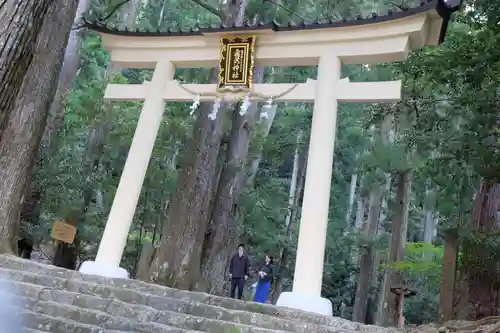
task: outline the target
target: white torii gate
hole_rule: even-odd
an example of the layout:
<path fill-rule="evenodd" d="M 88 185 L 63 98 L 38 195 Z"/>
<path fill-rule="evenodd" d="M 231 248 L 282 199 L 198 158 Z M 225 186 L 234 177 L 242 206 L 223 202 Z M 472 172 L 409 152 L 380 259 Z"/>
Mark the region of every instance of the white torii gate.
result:
<path fill-rule="evenodd" d="M 394 19 L 378 19 L 360 20 L 342 27 L 319 26 L 314 29 L 275 32 L 271 29 L 246 28 L 245 34 L 257 36 L 255 56 L 258 66 L 319 66 L 317 79 L 298 84 L 291 92 L 275 100 L 283 102 L 313 102 L 314 106 L 295 270 L 293 291 L 282 293 L 277 304 L 331 316 L 332 310 L 330 301 L 321 297 L 321 292 L 333 162 L 338 102 L 393 102 L 400 99 L 401 81 L 361 83 L 341 79 L 341 64 L 361 63 L 366 64 L 404 60 L 410 50 L 419 49 L 426 45 L 436 45 L 441 43 L 449 14 L 439 10 L 442 0 L 430 0 L 422 7 L 393 15 Z M 146 34 L 130 35 L 96 27 L 101 33 L 104 46 L 110 51 L 111 61 L 125 68 L 155 68 L 152 80 L 141 85 L 108 84 L 104 98 L 111 100 L 144 100 L 143 107 L 95 261 L 85 262 L 81 268 L 82 272 L 112 277 L 128 278 L 128 274 L 120 265 L 121 260 L 154 144 L 162 118 L 166 101 L 192 101 L 194 97 L 188 91 L 195 91 L 201 95 L 201 100 L 213 100 L 216 96 L 204 96 L 203 93 L 215 93 L 216 84 L 185 84 L 183 89 L 177 81 L 173 80 L 175 68 L 216 67 L 220 56 L 219 43 L 221 35 L 240 36 L 243 28 L 215 30 L 209 28 L 203 33 L 173 36 L 150 35 Z M 292 84 L 255 84 L 252 92 L 275 96 L 292 88 Z M 228 98 L 242 97 L 229 94 Z"/>

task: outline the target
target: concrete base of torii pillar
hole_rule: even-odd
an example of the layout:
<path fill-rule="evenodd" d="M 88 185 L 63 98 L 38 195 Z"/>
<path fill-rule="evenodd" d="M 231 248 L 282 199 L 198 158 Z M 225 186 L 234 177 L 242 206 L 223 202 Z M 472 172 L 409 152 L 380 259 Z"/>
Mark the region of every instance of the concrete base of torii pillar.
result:
<path fill-rule="evenodd" d="M 331 316 L 333 315 L 332 308 L 332 304 L 330 300 L 326 298 L 320 296 L 316 296 L 305 294 L 298 292 L 293 291 L 291 292 L 283 292 L 279 297 L 277 301 L 276 305 L 308 312 L 320 314 L 320 315 Z"/>
<path fill-rule="evenodd" d="M 82 263 L 79 272 L 86 274 L 100 276 L 108 278 L 112 278 L 129 279 L 130 277 L 129 272 L 125 269 L 120 267 L 101 263 L 94 261 L 86 261 Z"/>

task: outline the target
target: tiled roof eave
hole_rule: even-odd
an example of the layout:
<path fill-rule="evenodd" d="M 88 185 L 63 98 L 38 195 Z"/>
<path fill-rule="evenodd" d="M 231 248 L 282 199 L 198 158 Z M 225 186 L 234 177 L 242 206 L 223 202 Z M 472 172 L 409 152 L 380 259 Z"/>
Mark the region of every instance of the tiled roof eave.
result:
<path fill-rule="evenodd" d="M 358 17 L 357 19 L 350 20 L 310 23 L 305 23 L 282 25 L 275 23 L 258 23 L 254 25 L 233 26 L 229 27 L 220 25 L 203 27 L 199 25 L 188 30 L 181 30 L 177 31 L 170 29 L 167 31 L 159 31 L 121 30 L 113 28 L 99 22 L 86 23 L 87 28 L 106 34 L 136 37 L 166 37 L 199 36 L 214 33 L 265 30 L 278 32 L 283 31 L 293 31 L 323 29 L 347 27 L 365 25 L 385 22 L 404 18 L 426 12 L 432 10 L 436 10 L 443 20 L 439 38 L 439 42 L 443 42 L 445 35 L 449 20 L 452 12 L 456 11 L 460 7 L 450 8 L 445 5 L 443 0 L 426 0 L 421 2 L 420 6 L 396 12 L 389 11 L 386 15 L 379 16 L 375 14 L 367 18 Z"/>

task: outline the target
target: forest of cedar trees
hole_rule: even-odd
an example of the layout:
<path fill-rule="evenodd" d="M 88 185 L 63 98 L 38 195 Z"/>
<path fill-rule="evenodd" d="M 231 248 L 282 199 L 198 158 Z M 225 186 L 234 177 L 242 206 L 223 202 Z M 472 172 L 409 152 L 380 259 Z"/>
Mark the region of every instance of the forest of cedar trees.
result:
<path fill-rule="evenodd" d="M 403 80 L 402 101 L 391 104 L 340 104 L 322 293 L 332 301 L 334 315 L 375 325 L 395 326 L 395 298 L 389 287 L 398 281 L 417 293 L 405 302 L 405 317 L 409 326 L 458 319 L 473 320 L 500 315 L 500 8 L 499 0 L 470 0 L 452 17 L 444 44 L 410 54 L 402 63 L 342 66 L 343 76 L 353 81 Z M 89 22 L 97 20 L 121 29 L 159 30 L 192 28 L 196 23 L 289 22 L 348 19 L 418 6 L 418 1 L 392 0 L 33 0 L 0 0 L 0 253 L 18 253 L 17 241 L 22 238 L 33 245 L 32 258 L 76 270 L 82 261 L 95 257 L 141 109 L 142 102 L 110 102 L 103 99 L 106 83 L 139 83 L 151 79 L 152 71 L 112 66 L 97 33 L 86 28 Z M 167 103 L 122 262 L 135 278 L 179 288 L 227 295 L 227 262 L 239 243 L 245 243 L 253 265 L 259 267 L 266 252 L 276 258 L 276 278 L 272 292 L 274 302 L 281 291 L 291 289 L 312 109 L 310 104 L 281 103 L 264 119 L 259 119 L 259 105 L 252 105 L 243 118 L 235 105 L 221 109 L 216 120 L 206 118 L 211 106 L 203 105 L 191 117 L 189 103 Z M 316 77 L 316 68 L 265 68 L 255 68 L 257 82 L 293 83 Z M 66 220 L 79 228 L 73 245 L 53 243 L 50 234 L 54 221 Z M 175 78 L 185 83 L 208 83 L 214 71 L 206 69 L 177 69 Z M 169 269 L 159 271 L 158 262 L 166 262 Z"/>

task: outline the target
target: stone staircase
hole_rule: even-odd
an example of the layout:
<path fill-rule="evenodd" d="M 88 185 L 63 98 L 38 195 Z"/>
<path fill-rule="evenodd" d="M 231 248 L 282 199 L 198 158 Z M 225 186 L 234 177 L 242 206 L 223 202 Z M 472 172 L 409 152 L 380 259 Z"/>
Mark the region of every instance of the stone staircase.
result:
<path fill-rule="evenodd" d="M 331 333 L 335 332 L 386 333 L 398 333 L 395 329 L 364 325 L 333 317 L 327 317 L 286 308 L 241 301 L 207 294 L 185 291 L 149 284 L 135 280 L 110 279 L 88 275 L 6 255 L 0 255 L 0 302 L 9 306 L 8 310 L 14 320 L 17 313 L 26 332 L 81 333 L 96 333 L 100 332 L 117 333 L 124 332 L 143 333 L 193 333 L 198 332 L 221 333 Z"/>

